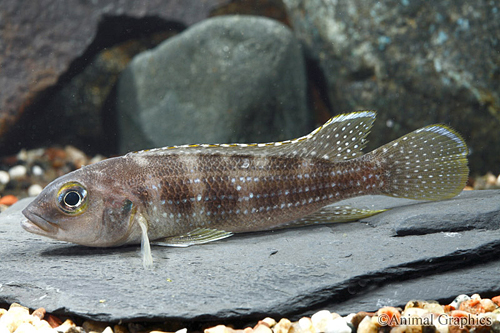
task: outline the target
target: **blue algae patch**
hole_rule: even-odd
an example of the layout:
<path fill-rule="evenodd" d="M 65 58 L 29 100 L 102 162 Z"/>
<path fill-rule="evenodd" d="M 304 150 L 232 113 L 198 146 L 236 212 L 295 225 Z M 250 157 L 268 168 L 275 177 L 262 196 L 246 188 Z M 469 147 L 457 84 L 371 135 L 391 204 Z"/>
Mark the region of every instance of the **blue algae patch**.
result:
<path fill-rule="evenodd" d="M 391 38 L 387 36 L 383 35 L 385 36 L 379 36 L 378 38 L 378 42 L 379 46 L 378 47 L 380 51 L 381 51 L 385 50 L 386 46 L 387 45 L 391 43 Z"/>
<path fill-rule="evenodd" d="M 404 6 L 408 6 L 409 4 L 409 0 L 401 0 L 401 4 Z"/>

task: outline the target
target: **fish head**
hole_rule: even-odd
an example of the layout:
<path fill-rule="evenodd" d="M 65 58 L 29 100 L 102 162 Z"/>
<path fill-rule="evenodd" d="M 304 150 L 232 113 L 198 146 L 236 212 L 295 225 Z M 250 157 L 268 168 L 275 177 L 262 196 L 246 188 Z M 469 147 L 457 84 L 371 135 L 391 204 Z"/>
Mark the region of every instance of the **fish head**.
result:
<path fill-rule="evenodd" d="M 99 175 L 88 170 L 84 167 L 57 179 L 45 187 L 35 200 L 28 205 L 22 212 L 27 219 L 21 222 L 22 227 L 29 232 L 59 240 L 66 241 L 82 245 L 97 247 L 117 246 L 127 243 L 130 235 L 136 208 L 123 189 L 112 182 L 117 180 L 100 179 Z"/>

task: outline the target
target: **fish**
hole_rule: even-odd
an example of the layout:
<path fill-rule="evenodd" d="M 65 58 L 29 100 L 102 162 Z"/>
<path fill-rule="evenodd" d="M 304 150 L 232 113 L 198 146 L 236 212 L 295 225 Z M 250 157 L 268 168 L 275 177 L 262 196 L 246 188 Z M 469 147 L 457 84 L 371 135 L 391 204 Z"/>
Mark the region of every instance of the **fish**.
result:
<path fill-rule="evenodd" d="M 278 142 L 246 144 L 193 144 L 158 148 L 133 152 L 82 167 L 51 182 L 22 212 L 26 218 L 20 223 L 26 231 L 55 239 L 92 247 L 113 247 L 140 243 L 144 268 L 153 267 L 151 245 L 184 247 L 220 240 L 241 233 L 328 223 L 355 221 L 384 211 L 332 205 L 337 202 L 348 198 L 366 195 L 379 195 L 422 200 L 441 200 L 453 197 L 462 192 L 468 177 L 467 146 L 463 138 L 452 128 L 439 124 L 423 127 L 365 154 L 362 151 L 376 116 L 376 111 L 359 111 L 335 116 L 307 135 L 295 139 Z"/>

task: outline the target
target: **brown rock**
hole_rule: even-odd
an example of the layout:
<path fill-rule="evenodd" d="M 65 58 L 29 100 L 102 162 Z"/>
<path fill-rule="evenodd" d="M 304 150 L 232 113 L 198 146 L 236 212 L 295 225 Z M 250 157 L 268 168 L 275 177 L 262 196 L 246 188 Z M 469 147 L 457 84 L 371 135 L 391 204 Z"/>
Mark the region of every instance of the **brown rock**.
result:
<path fill-rule="evenodd" d="M 190 25 L 207 17 L 214 8 L 229 2 L 225 0 L 214 0 L 187 2 L 180 0 L 154 0 L 143 2 L 129 0 L 117 2 L 112 0 L 94 2 L 71 0 L 53 3 L 49 0 L 41 0 L 34 3 L 28 0 L 0 1 L 0 10 L 2 17 L 2 24 L 0 28 L 0 44 L 3 50 L 0 60 L 2 71 L 0 78 L 0 145 L 1 152 L 8 153 L 3 146 L 6 140 L 6 133 L 24 112 L 41 112 L 45 110 L 29 110 L 45 96 L 41 93 L 54 86 L 57 82 L 61 82 L 61 76 L 65 75 L 66 80 L 82 67 L 85 61 L 92 58 L 98 49 L 115 44 L 127 37 L 114 32 L 112 28 L 107 29 L 106 34 L 98 35 L 99 24 L 107 20 L 117 20 L 116 17 L 128 17 L 128 24 L 135 19 L 158 17 L 166 21 Z M 117 29 L 120 25 L 115 26 L 115 31 L 129 31 L 128 36 L 140 27 L 136 21 L 133 29 Z M 141 22 L 142 27 L 149 22 Z M 30 130 L 32 124 L 28 124 Z"/>

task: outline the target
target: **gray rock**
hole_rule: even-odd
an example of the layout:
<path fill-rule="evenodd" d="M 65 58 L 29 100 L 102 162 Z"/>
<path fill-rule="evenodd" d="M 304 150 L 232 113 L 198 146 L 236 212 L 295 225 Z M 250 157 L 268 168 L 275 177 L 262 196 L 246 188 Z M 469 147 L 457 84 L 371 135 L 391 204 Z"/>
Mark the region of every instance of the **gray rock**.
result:
<path fill-rule="evenodd" d="M 237 235 L 222 241 L 186 248 L 153 247 L 154 271 L 143 271 L 139 247 L 101 249 L 83 247 L 46 239 L 26 232 L 18 225 L 22 218 L 20 212 L 31 200 L 22 200 L 0 216 L 0 303 L 18 302 L 32 308 L 44 307 L 50 312 L 79 315 L 96 320 L 178 319 L 182 321 L 235 320 L 253 320 L 268 316 L 297 318 L 324 308 L 343 313 L 374 310 L 383 305 L 403 305 L 412 298 L 423 299 L 452 300 L 456 295 L 477 293 L 500 294 L 498 271 L 500 248 L 500 231 L 498 227 L 498 213 L 500 209 L 500 191 L 465 192 L 452 200 L 419 203 L 384 197 L 362 197 L 342 202 L 357 207 L 371 208 L 396 207 L 387 212 L 359 222 L 317 226 L 277 231 Z M 406 235 L 397 235 L 403 224 Z M 428 221 L 441 221 L 445 218 L 446 223 L 432 224 Z M 447 215 L 451 210 L 453 219 Z"/>
<path fill-rule="evenodd" d="M 300 46 L 289 29 L 277 21 L 251 16 L 228 16 L 209 19 L 197 24 L 180 34 L 166 41 L 152 51 L 147 51 L 135 57 L 119 79 L 117 99 L 120 128 L 120 152 L 124 153 L 129 151 L 169 145 L 203 143 L 260 142 L 289 139 L 303 135 L 313 128 L 312 119 L 307 110 L 305 68 Z"/>
<path fill-rule="evenodd" d="M 374 109 L 379 111 L 379 119 L 375 124 L 373 132 L 387 135 L 371 136 L 369 147 L 374 148 L 419 127 L 433 123 L 444 123 L 449 124 L 463 134 L 471 148 L 471 170 L 475 173 L 484 173 L 497 169 L 500 164 L 500 133 L 497 129 L 500 121 L 500 91 L 498 86 L 500 55 L 498 51 L 500 43 L 500 11 L 496 2 L 483 0 L 471 4 L 468 0 L 447 0 L 436 2 L 417 0 L 393 0 L 383 1 L 373 0 L 335 1 L 311 0 L 284 0 L 296 36 L 305 44 L 308 56 L 317 62 L 327 82 L 323 88 L 328 95 L 334 114 L 361 109 Z"/>

